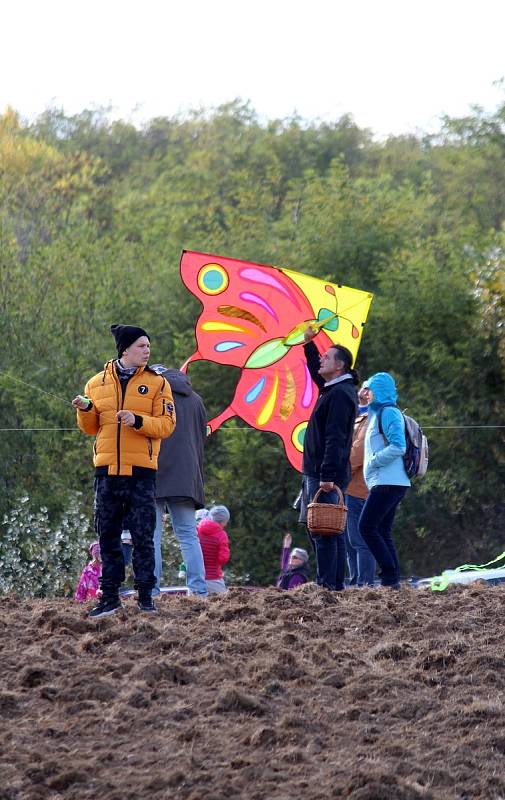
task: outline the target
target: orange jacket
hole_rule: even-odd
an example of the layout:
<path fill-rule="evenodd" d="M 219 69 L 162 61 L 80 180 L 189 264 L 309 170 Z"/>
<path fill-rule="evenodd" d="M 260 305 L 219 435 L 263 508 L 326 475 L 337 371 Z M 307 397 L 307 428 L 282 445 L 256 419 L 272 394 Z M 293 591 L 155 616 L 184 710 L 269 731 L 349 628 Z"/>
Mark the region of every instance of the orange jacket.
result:
<path fill-rule="evenodd" d="M 368 414 L 366 413 L 356 417 L 354 425 L 353 439 L 350 457 L 350 461 L 352 473 L 352 479 L 346 490 L 346 494 L 355 497 L 362 499 L 366 499 L 368 495 L 368 491 L 363 474 L 364 450 L 364 444 L 365 436 L 368 424 Z"/>
<path fill-rule="evenodd" d="M 94 404 L 86 411 L 77 410 L 77 424 L 82 431 L 96 437 L 94 445 L 94 467 L 108 467 L 108 475 L 132 475 L 132 467 L 141 467 L 156 470 L 161 439 L 169 437 L 175 428 L 176 418 L 171 388 L 166 379 L 152 371 L 149 367 L 140 367 L 128 382 L 124 398 L 114 362 L 110 361 L 105 364 L 104 370 L 96 375 L 86 384 L 85 394 Z M 121 409 L 128 410 L 136 415 L 136 428 L 118 424 L 116 412 Z"/>

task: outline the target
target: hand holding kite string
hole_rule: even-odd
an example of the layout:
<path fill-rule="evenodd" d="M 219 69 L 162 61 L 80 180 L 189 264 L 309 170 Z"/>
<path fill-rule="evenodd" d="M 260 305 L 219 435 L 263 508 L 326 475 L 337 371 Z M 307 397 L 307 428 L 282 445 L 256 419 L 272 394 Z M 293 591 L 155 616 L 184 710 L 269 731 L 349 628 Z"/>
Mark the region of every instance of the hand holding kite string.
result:
<path fill-rule="evenodd" d="M 90 405 L 91 401 L 90 399 L 82 395 L 78 395 L 72 400 L 72 404 L 76 409 L 83 410 L 88 410 Z"/>
<path fill-rule="evenodd" d="M 181 277 L 188 289 L 201 301 L 203 308 L 196 325 L 197 348 L 181 368 L 184 372 L 191 362 L 203 359 L 242 368 L 232 403 L 208 424 L 212 433 L 232 416 L 238 416 L 255 428 L 276 433 L 282 438 L 288 459 L 296 469 L 301 470 L 304 434 L 317 393 L 309 373 L 302 347 L 308 327 L 319 333 L 316 345 L 321 353 L 334 343 L 345 345 L 356 357 L 372 297 L 370 293 L 331 283 L 287 269 L 273 267 L 200 253 L 184 251 L 181 259 Z"/>

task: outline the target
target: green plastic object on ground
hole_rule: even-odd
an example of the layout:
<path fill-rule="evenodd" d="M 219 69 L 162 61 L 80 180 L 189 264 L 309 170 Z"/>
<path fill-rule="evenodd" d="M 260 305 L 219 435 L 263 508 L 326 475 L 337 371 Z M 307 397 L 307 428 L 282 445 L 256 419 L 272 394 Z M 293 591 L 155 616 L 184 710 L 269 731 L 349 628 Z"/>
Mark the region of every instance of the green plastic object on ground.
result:
<path fill-rule="evenodd" d="M 430 588 L 434 591 L 444 591 L 450 583 L 455 583 L 464 582 L 460 573 L 470 572 L 491 570 L 497 568 L 498 562 L 505 560 L 505 551 L 491 561 L 482 565 L 466 564 L 451 570 L 444 570 L 441 575 L 431 578 Z M 501 567 L 505 567 L 504 563 Z"/>

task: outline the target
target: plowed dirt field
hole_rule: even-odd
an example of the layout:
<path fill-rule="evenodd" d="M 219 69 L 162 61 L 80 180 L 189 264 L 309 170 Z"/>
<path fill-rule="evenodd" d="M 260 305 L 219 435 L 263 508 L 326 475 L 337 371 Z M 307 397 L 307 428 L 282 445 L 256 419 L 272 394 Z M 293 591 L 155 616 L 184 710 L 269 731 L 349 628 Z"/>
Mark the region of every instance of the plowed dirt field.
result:
<path fill-rule="evenodd" d="M 158 616 L 141 615 L 132 599 L 116 616 L 93 622 L 85 619 L 85 609 L 69 600 L 25 600 L 9 597 L 0 598 L 0 799 L 7 800 L 152 800 L 177 797 L 186 800 L 340 798 L 359 800 L 505 798 L 505 662 L 505 587 L 455 586 L 440 594 L 405 587 L 398 591 L 370 589 L 331 593 L 310 584 L 291 592 L 234 590 L 205 602 L 191 597 L 161 596 Z"/>

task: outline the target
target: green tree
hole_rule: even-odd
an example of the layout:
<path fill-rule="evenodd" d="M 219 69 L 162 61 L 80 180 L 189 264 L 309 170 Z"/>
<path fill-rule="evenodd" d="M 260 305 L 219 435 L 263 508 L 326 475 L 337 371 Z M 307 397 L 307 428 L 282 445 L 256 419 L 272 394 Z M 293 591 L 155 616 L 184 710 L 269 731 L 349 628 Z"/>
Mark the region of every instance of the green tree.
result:
<path fill-rule="evenodd" d="M 0 366 L 0 521 L 28 495 L 31 513 L 45 506 L 42 516 L 54 533 L 76 490 L 84 492 L 79 505 L 91 521 L 91 440 L 77 432 L 70 400 L 114 352 L 109 326 L 113 322 L 137 323 L 148 329 L 153 339 L 153 360 L 177 367 L 195 350 L 194 325 L 201 307 L 180 282 L 179 260 L 182 249 L 194 249 L 285 266 L 376 293 L 357 364 L 364 376 L 387 368 L 398 378 L 400 401 L 430 430 L 431 458 L 429 473 L 400 508 L 397 530 L 404 568 L 416 572 L 434 572 L 463 561 L 488 560 L 499 546 L 505 511 L 503 503 L 504 440 L 501 429 L 440 427 L 447 425 L 503 424 L 504 342 L 504 107 L 489 115 L 477 108 L 463 120 L 445 119 L 437 135 L 393 137 L 378 143 L 347 116 L 330 124 L 296 119 L 261 121 L 249 105 L 238 100 L 214 110 L 201 109 L 182 117 L 153 119 L 139 130 L 127 122 L 111 121 L 108 109 L 86 110 L 72 117 L 52 108 L 29 126 L 10 108 L 0 118 L 0 333 L 3 345 Z M 291 506 L 301 478 L 288 464 L 278 437 L 249 430 L 233 419 L 207 441 L 207 499 L 225 502 L 232 510 L 232 571 L 260 584 L 273 582 L 283 532 L 294 527 L 299 545 L 305 542 Z M 202 362 L 191 366 L 191 377 L 212 418 L 231 402 L 238 378 L 238 370 Z"/>

